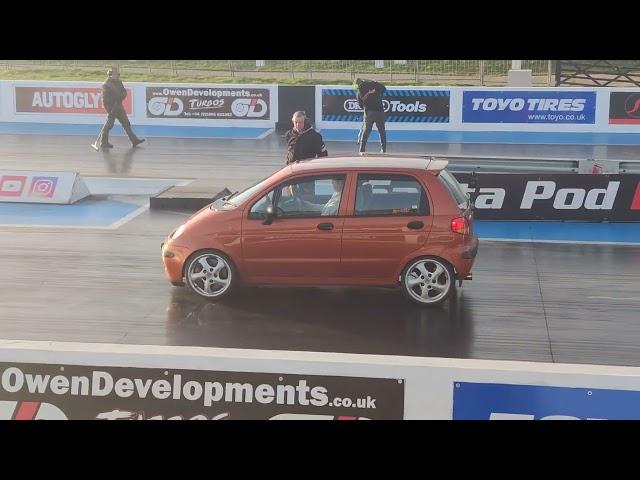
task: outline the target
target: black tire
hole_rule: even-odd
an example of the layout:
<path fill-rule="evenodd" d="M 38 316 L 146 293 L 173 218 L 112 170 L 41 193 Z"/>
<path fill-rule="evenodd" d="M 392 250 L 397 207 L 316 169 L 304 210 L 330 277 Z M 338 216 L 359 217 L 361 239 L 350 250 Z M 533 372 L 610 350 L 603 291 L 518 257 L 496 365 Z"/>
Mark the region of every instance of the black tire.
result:
<path fill-rule="evenodd" d="M 196 251 L 189 257 L 185 263 L 184 271 L 185 283 L 193 293 L 203 298 L 210 300 L 219 300 L 224 298 L 228 298 L 240 282 L 239 274 L 232 260 L 226 255 L 219 251 L 210 249 Z M 222 263 L 220 269 L 216 270 L 221 261 Z M 205 270 L 205 264 L 209 269 L 208 273 Z"/>
<path fill-rule="evenodd" d="M 405 295 L 413 302 L 422 306 L 434 306 L 442 304 L 449 296 L 455 288 L 455 277 L 452 268 L 449 263 L 439 257 L 431 256 L 425 256 L 414 259 L 406 265 L 401 274 L 401 287 Z M 424 266 L 424 271 L 419 270 L 418 264 Z M 438 274 L 438 266 L 443 268 Z M 437 274 L 437 277 L 432 277 Z"/>

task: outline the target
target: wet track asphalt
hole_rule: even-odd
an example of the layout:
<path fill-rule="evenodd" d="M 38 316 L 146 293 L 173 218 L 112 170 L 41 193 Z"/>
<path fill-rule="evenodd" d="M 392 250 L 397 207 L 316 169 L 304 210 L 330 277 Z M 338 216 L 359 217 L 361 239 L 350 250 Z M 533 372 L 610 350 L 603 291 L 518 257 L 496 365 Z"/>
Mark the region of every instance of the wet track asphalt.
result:
<path fill-rule="evenodd" d="M 441 308 L 427 309 L 409 304 L 397 290 L 338 288 L 245 288 L 224 304 L 200 300 L 185 289 L 172 287 L 164 278 L 158 247 L 166 234 L 186 217 L 181 213 L 147 211 L 116 230 L 79 230 L 0 227 L 0 247 L 4 255 L 0 275 L 0 338 L 11 339 L 202 346 L 541 361 L 546 362 L 640 365 L 640 247 L 482 242 L 472 281 L 467 283 Z M 2 135 L 0 141 L 2 169 L 76 170 L 85 175 L 172 178 L 210 178 L 213 184 L 241 188 L 269 174 L 281 164 L 283 148 L 278 138 L 261 141 L 151 139 L 144 149 L 129 150 L 125 138 L 114 138 L 115 150 L 103 155 L 87 149 L 87 137 L 38 137 Z M 431 144 L 402 148 L 406 151 L 444 152 L 446 146 L 461 153 L 509 155 L 518 146 L 479 146 Z M 562 147 L 548 155 L 571 157 L 597 147 Z M 615 158 L 634 157 L 639 147 L 608 147 Z M 332 151 L 351 151 L 348 143 L 329 144 Z M 540 154 L 541 146 L 521 146 L 521 151 L 532 147 Z"/>

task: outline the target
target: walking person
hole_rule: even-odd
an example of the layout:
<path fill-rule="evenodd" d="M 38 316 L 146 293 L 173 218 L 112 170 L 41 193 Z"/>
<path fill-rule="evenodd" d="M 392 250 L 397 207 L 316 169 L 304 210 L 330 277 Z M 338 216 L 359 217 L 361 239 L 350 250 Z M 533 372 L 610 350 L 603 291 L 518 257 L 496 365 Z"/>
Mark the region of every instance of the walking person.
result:
<path fill-rule="evenodd" d="M 133 131 L 125 110 L 122 104 L 128 94 L 120 78 L 119 71 L 110 68 L 107 72 L 107 78 L 102 87 L 102 96 L 104 107 L 107 112 L 107 119 L 96 140 L 91 146 L 97 151 L 107 148 L 113 148 L 113 145 L 109 143 L 109 133 L 114 124 L 116 119 L 118 120 L 127 134 L 134 148 L 146 140 L 136 136 Z"/>

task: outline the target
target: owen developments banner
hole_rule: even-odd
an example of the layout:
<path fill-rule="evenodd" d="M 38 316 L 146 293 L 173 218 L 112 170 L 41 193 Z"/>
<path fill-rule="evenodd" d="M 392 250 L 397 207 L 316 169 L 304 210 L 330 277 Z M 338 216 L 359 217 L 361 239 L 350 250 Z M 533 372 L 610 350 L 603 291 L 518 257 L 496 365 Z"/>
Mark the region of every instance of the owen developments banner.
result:
<path fill-rule="evenodd" d="M 168 86 L 146 86 L 146 118 L 205 119 L 250 120 L 269 120 L 271 115 L 270 92 L 268 88 L 256 88 L 244 86 L 232 87 L 200 87 Z"/>
<path fill-rule="evenodd" d="M 330 419 L 347 420 L 370 419 L 402 419 L 404 415 L 404 384 L 403 380 L 355 377 L 191 370 L 173 370 L 153 368 L 137 368 L 19 363 L 0 363 L 0 419 L 101 419 L 124 420 L 159 419 L 192 419 L 209 420 L 232 419 Z"/>

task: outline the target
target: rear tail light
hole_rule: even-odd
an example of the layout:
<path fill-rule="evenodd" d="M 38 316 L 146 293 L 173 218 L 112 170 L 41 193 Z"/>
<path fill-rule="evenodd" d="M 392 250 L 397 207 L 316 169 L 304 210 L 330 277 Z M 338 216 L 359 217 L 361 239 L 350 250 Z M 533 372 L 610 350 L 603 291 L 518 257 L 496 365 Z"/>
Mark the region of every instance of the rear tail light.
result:
<path fill-rule="evenodd" d="M 453 232 L 463 235 L 468 235 L 470 232 L 470 227 L 466 217 L 459 217 L 451 220 L 451 228 Z"/>

